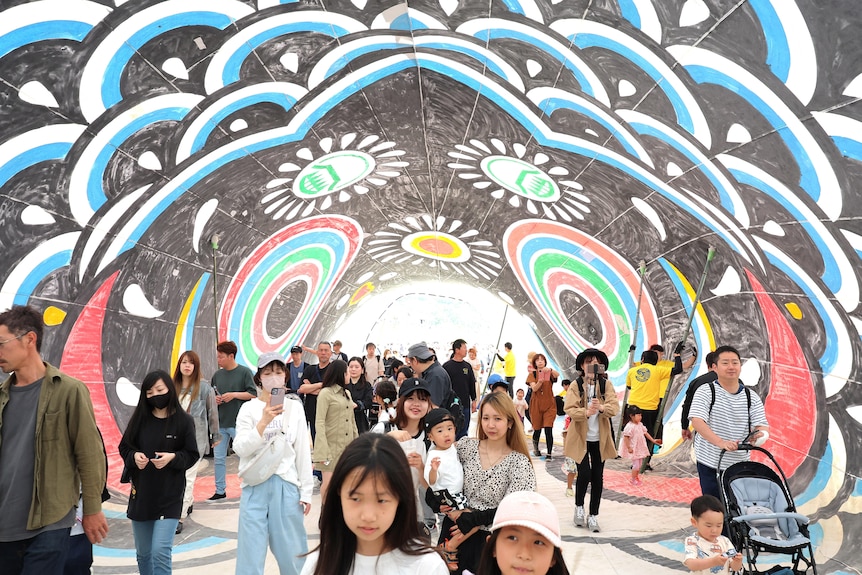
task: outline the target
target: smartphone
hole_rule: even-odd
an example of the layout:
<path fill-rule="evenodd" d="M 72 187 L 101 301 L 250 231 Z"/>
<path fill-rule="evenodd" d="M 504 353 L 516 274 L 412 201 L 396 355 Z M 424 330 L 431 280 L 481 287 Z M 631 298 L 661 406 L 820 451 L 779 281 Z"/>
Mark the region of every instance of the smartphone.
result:
<path fill-rule="evenodd" d="M 274 407 L 278 405 L 282 405 L 284 403 L 285 393 L 285 388 L 281 387 L 271 389 L 270 396 L 270 406 Z"/>
<path fill-rule="evenodd" d="M 605 373 L 605 369 L 604 365 L 599 363 L 594 363 L 596 364 L 592 364 L 592 370 L 591 368 L 592 373 L 596 375 L 603 374 Z"/>

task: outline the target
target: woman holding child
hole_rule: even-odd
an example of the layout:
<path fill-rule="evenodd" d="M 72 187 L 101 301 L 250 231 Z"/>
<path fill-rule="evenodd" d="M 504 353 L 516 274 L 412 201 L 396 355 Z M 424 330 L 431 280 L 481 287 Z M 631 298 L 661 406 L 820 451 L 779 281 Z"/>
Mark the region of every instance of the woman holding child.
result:
<path fill-rule="evenodd" d="M 523 429 L 511 398 L 506 393 L 491 393 L 483 399 L 479 411 L 478 438 L 463 438 L 457 442 L 458 455 L 463 467 L 464 476 L 463 493 L 466 499 L 467 509 L 459 510 L 440 507 L 456 525 L 449 531 L 449 541 L 444 543 L 443 550 L 448 563 L 457 562 L 458 570 L 468 569 L 473 572 L 477 571 L 485 542 L 490 533 L 488 528 L 493 522 L 497 507 L 507 494 L 518 491 L 536 491 L 536 477 L 529 455 Z"/>

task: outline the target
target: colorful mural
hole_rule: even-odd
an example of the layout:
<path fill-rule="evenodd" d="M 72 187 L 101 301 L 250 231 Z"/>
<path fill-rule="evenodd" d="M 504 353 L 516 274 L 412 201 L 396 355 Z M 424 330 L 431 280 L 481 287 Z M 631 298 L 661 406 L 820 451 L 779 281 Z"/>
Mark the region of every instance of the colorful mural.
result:
<path fill-rule="evenodd" d="M 746 359 L 743 380 L 764 398 L 772 426 L 772 443 L 804 511 L 841 543 L 825 550 L 825 573 L 859 567 L 862 508 L 860 259 L 862 252 L 861 200 L 852 183 L 862 176 L 862 16 L 851 0 L 316 0 L 279 2 L 275 0 L 3 0 L 0 10 L 0 309 L 27 302 L 46 311 L 45 357 L 89 383 L 107 441 L 114 446 L 142 376 L 187 348 L 212 349 L 217 336 L 236 339 L 241 363 L 252 364 L 260 353 L 328 337 L 347 313 L 396 284 L 418 279 L 471 284 L 502 298 L 532 321 L 556 363 L 569 370 L 578 351 L 597 344 L 610 353 L 612 377 L 623 376 L 629 345 L 675 344 L 682 335 L 709 247 L 717 250 L 687 343 L 704 350 L 723 343 L 738 346 Z M 664 457 L 683 457 L 678 426 L 683 380 L 673 384 Z M 643 298 L 638 312 L 641 261 L 645 262 Z"/>

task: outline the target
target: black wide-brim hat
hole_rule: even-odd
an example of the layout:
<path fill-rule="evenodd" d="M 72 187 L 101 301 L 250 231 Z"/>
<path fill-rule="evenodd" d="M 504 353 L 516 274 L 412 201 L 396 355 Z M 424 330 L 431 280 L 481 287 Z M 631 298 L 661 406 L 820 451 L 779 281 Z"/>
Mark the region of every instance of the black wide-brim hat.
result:
<path fill-rule="evenodd" d="M 596 348 L 587 348 L 577 355 L 576 360 L 576 368 L 578 371 L 582 371 L 582 363 L 589 357 L 594 357 L 598 358 L 599 362 L 604 365 L 606 371 L 609 366 L 609 360 L 606 353 Z"/>

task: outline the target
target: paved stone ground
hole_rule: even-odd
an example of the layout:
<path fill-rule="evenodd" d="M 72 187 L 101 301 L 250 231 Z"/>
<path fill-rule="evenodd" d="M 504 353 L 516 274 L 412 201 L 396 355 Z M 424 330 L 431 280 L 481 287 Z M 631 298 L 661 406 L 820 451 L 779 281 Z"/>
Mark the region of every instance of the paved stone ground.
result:
<path fill-rule="evenodd" d="M 562 470 L 562 435 L 558 432 L 554 458 L 550 461 L 534 458 L 538 482 L 538 491 L 550 498 L 556 505 L 561 523 L 564 542 L 564 557 L 571 573 L 588 571 L 594 575 L 616 574 L 623 575 L 646 573 L 660 575 L 688 571 L 681 564 L 683 538 L 690 530 L 690 516 L 687 502 L 698 493 L 694 467 L 689 461 L 670 461 L 654 457 L 655 470 L 643 476 L 643 485 L 635 488 L 628 483 L 629 472 L 623 460 L 608 461 L 605 474 L 605 490 L 599 518 L 602 531 L 594 534 L 573 525 L 574 499 L 565 496 L 565 476 Z M 228 498 L 217 502 L 204 501 L 212 494 L 212 459 L 205 459 L 196 488 L 194 512 L 186 521 L 184 532 L 176 537 L 174 551 L 174 572 L 185 575 L 210 575 L 214 573 L 233 573 L 235 566 L 236 531 L 239 509 L 239 484 L 236 480 L 229 481 Z M 137 572 L 130 521 L 125 516 L 125 495 L 115 494 L 107 506 L 111 532 L 103 546 L 96 546 L 94 574 L 132 574 Z M 315 491 L 312 511 L 305 521 L 309 544 L 313 548 L 318 540 L 317 523 L 320 495 Z M 858 568 L 833 564 L 821 565 L 820 573 L 862 573 Z M 271 555 L 266 564 L 266 575 L 277 575 L 279 570 Z M 236 474 L 236 455 L 228 457 L 228 475 Z M 820 546 L 829 549 L 829 533 L 822 535 Z M 821 564 L 827 558 L 819 557 Z"/>

